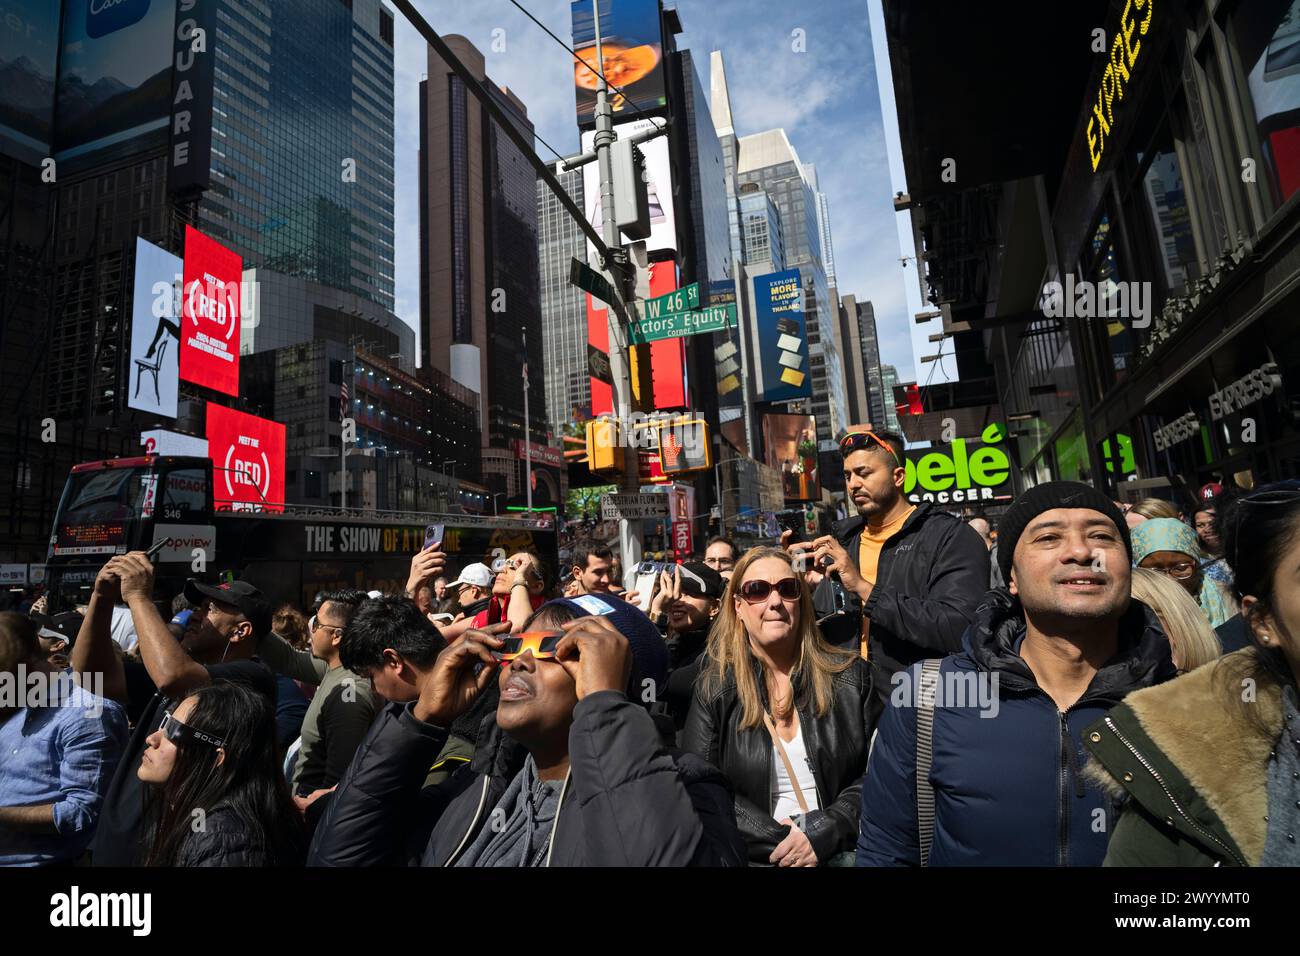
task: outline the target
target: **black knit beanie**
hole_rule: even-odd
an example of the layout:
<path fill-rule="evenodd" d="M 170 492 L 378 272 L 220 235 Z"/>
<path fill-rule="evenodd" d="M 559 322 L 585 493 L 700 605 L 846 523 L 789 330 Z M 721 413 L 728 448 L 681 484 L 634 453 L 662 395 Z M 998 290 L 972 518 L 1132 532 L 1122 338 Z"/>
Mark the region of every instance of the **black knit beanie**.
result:
<path fill-rule="evenodd" d="M 1123 515 L 1112 501 L 1101 492 L 1084 483 L 1071 481 L 1054 481 L 1038 485 L 1022 493 L 1013 503 L 998 524 L 998 562 L 1004 582 L 1010 583 L 1012 561 L 1017 542 L 1027 525 L 1043 512 L 1059 508 L 1094 510 L 1106 516 L 1116 525 L 1130 559 L 1132 555 L 1130 532 Z"/>

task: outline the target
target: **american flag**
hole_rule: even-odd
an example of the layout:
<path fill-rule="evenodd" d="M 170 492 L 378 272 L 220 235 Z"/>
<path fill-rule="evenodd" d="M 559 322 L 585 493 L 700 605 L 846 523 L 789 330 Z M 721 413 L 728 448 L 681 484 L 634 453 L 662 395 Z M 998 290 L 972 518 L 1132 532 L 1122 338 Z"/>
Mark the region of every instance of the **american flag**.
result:
<path fill-rule="evenodd" d="M 340 411 L 340 420 L 347 417 L 349 401 L 349 390 L 345 380 L 341 382 L 340 389 L 339 405 Z"/>

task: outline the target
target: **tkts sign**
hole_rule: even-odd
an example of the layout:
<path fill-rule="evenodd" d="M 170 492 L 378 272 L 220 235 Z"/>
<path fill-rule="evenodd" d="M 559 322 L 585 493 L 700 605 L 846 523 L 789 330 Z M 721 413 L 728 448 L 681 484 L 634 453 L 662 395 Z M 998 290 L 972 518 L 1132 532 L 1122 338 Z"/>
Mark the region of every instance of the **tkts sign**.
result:
<path fill-rule="evenodd" d="M 210 403 L 207 407 L 207 439 L 213 466 L 213 499 L 217 510 L 245 511 L 250 510 L 282 511 L 285 494 L 285 426 L 279 423 Z"/>
<path fill-rule="evenodd" d="M 181 379 L 231 395 L 238 395 L 239 375 L 241 257 L 188 225 L 185 232 L 184 277 L 182 295 L 182 326 L 179 373 Z"/>

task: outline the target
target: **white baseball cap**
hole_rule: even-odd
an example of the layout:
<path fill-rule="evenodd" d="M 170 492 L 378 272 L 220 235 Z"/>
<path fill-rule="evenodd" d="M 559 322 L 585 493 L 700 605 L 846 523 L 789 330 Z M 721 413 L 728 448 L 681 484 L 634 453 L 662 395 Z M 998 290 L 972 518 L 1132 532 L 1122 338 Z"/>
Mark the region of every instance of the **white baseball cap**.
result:
<path fill-rule="evenodd" d="M 482 588 L 490 586 L 494 576 L 491 571 L 484 563 L 473 563 L 466 566 L 455 581 L 451 582 L 447 587 L 458 587 L 464 585 L 471 585 Z"/>

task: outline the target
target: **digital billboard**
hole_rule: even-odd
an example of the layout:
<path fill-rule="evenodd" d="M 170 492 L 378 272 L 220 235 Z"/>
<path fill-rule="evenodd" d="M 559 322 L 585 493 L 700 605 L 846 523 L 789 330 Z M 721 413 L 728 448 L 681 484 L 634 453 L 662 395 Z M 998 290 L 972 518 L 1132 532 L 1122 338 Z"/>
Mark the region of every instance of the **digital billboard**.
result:
<path fill-rule="evenodd" d="M 687 386 L 684 342 L 683 338 L 667 338 L 636 347 L 636 355 L 649 355 L 652 394 L 650 407 L 656 410 L 676 409 L 687 406 Z M 604 302 L 587 293 L 588 348 L 591 395 L 591 411 L 593 416 L 612 413 L 614 393 L 609 368 L 608 308 Z M 650 265 L 650 297 L 667 294 L 677 289 L 676 266 L 670 260 Z"/>
<path fill-rule="evenodd" d="M 1006 447 L 1007 429 L 1000 423 L 991 423 L 982 431 L 979 448 L 974 442 L 959 438 L 947 445 L 940 444 L 924 449 L 907 449 L 905 455 L 906 478 L 903 491 L 912 502 L 928 501 L 943 505 L 982 502 L 1006 502 L 1015 493 L 1011 477 L 1013 465 Z"/>
<path fill-rule="evenodd" d="M 178 370 L 180 345 L 179 306 L 183 264 L 181 259 L 137 236 L 132 312 L 133 316 L 129 368 L 130 376 L 127 400 L 128 407 L 174 419 L 177 412 Z"/>
<path fill-rule="evenodd" d="M 615 118 L 633 114 L 634 108 L 646 113 L 665 110 L 667 103 L 659 6 L 659 0 L 602 0 L 600 20 L 603 62 L 600 68 L 610 86 L 609 99 Z M 575 54 L 574 68 L 577 117 L 579 127 L 593 124 L 599 78 L 591 68 L 596 66 L 595 25 L 591 0 L 574 0 L 571 6 L 572 41 Z"/>
<path fill-rule="evenodd" d="M 641 143 L 638 147 L 644 156 L 651 231 L 645 245 L 648 252 L 653 252 L 677 249 L 675 214 L 672 198 L 672 185 L 668 138 L 666 134 Z M 585 210 L 589 221 L 603 236 L 601 195 L 598 163 L 587 163 L 583 168 L 583 179 Z M 656 125 L 646 118 L 614 125 L 614 131 L 620 139 L 634 136 Z M 594 130 L 582 133 L 581 141 L 583 152 L 594 151 Z M 594 248 L 588 243 L 588 261 L 594 263 L 599 261 Z M 623 234 L 620 241 L 627 243 L 633 241 Z"/>
<path fill-rule="evenodd" d="M 90 154 L 105 151 L 105 156 L 123 155 L 166 143 L 171 108 L 173 32 L 176 9 L 175 0 L 65 0 L 57 97 L 58 111 L 54 140 L 55 157 L 60 163 L 83 160 Z"/>
<path fill-rule="evenodd" d="M 260 510 L 281 511 L 285 494 L 285 425 L 209 402 L 207 406 L 206 428 L 209 451 L 213 464 L 213 498 L 217 510 Z"/>
<path fill-rule="evenodd" d="M 762 401 L 781 402 L 811 397 L 812 391 L 808 346 L 803 309 L 803 293 L 799 270 L 791 269 L 754 278 L 755 311 L 762 386 Z"/>
<path fill-rule="evenodd" d="M 815 417 L 806 415 L 772 414 L 762 415 L 762 424 L 766 464 L 781 474 L 784 499 L 804 501 L 818 500 L 821 495 Z"/>
<path fill-rule="evenodd" d="M 56 87 L 56 74 L 59 40 L 59 4 L 43 0 L 8 0 L 0 9 L 0 150 L 28 163 L 37 164 L 50 154 Z"/>
<path fill-rule="evenodd" d="M 242 260 L 240 256 L 187 224 L 185 232 L 184 279 L 182 294 L 182 328 L 179 373 L 181 379 L 227 394 L 237 395 L 239 380 L 240 318 Z"/>

